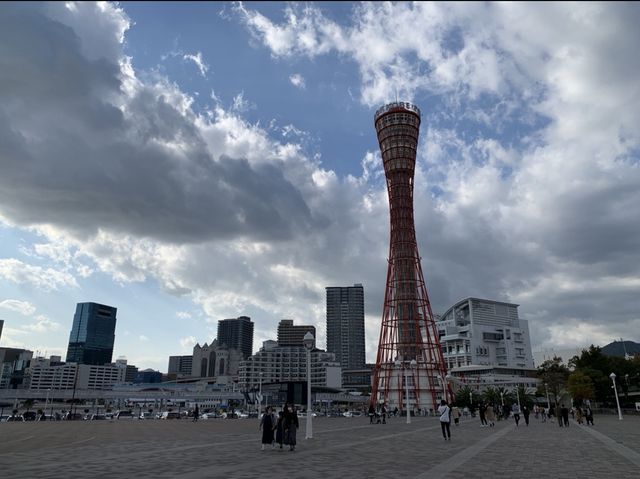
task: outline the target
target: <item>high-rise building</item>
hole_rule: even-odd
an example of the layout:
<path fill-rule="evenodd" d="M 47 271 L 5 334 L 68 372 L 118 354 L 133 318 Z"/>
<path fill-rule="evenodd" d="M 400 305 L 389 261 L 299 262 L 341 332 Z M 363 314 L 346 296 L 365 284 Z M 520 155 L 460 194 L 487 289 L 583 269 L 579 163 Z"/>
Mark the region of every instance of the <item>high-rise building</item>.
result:
<path fill-rule="evenodd" d="M 193 355 L 184 355 L 180 356 L 170 356 L 169 359 L 168 370 L 168 374 L 176 374 L 182 376 L 190 376 L 192 371 Z"/>
<path fill-rule="evenodd" d="M 11 348 L 0 347 L 0 389 L 15 389 L 24 387 L 25 373 L 30 365 L 33 356 L 33 352 L 25 349 Z"/>
<path fill-rule="evenodd" d="M 381 107 L 375 114 L 374 121 L 385 173 L 390 209 L 390 241 L 387 277 L 376 365 L 373 372 L 371 403 L 375 406 L 384 403 L 404 411 L 416 408 L 436 408 L 440 398 L 450 399 L 443 385 L 446 375 L 446 368 L 422 270 L 415 231 L 413 198 L 414 174 L 421 114 L 419 108 L 407 102 L 394 102 Z"/>
<path fill-rule="evenodd" d="M 2 336 L 3 324 L 4 326 L 4 320 L 0 320 L 0 340 Z"/>
<path fill-rule="evenodd" d="M 327 351 L 335 354 L 337 360 L 343 369 L 359 369 L 365 367 L 365 342 L 364 319 L 364 290 L 362 284 L 356 284 L 351 287 L 326 287 L 326 309 Z"/>
<path fill-rule="evenodd" d="M 284 319 L 279 322 L 277 332 L 277 341 L 279 346 L 304 346 L 303 339 L 306 333 L 309 332 L 316 338 L 316 327 L 309 325 L 294 325 L 292 320 L 288 319 Z"/>
<path fill-rule="evenodd" d="M 101 365 L 111 363 L 114 345 L 117 308 L 91 302 L 77 304 L 70 336 L 66 359 L 67 362 L 75 362 L 80 364 Z"/>
<path fill-rule="evenodd" d="M 241 350 L 243 359 L 245 359 L 252 355 L 254 324 L 248 316 L 241 316 L 235 319 L 225 319 L 218 322 L 217 340 L 219 345 Z"/>

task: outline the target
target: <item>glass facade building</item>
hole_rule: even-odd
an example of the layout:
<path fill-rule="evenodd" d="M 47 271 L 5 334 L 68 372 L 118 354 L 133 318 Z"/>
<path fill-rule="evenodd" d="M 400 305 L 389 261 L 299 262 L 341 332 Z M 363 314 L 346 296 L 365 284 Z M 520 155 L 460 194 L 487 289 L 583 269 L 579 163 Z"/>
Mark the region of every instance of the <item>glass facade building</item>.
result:
<path fill-rule="evenodd" d="M 105 305 L 90 302 L 88 303 L 78 303 L 76 309 L 67 352 L 66 361 L 92 365 L 103 365 L 112 362 L 113 348 L 114 344 L 117 308 Z"/>

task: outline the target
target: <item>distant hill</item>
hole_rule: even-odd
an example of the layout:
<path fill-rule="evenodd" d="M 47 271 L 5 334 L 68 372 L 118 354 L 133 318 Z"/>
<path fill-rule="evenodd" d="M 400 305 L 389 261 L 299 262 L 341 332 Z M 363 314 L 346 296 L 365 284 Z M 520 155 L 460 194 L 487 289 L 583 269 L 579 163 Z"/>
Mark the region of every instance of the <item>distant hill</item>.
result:
<path fill-rule="evenodd" d="M 635 354 L 640 354 L 640 344 L 633 341 L 614 341 L 601 348 L 604 355 L 611 356 L 624 357 L 626 348 L 626 353 L 632 356 Z"/>

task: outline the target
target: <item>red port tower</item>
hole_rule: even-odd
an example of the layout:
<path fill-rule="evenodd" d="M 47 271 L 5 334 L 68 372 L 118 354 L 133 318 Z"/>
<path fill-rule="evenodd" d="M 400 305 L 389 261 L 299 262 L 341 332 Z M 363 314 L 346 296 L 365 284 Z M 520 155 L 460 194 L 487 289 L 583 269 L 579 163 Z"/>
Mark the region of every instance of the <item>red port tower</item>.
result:
<path fill-rule="evenodd" d="M 375 126 L 385 172 L 390 208 L 390 241 L 387 276 L 379 342 L 376 363 L 373 373 L 371 402 L 376 408 L 384 404 L 389 409 L 397 408 L 404 412 L 419 409 L 436 409 L 440 399 L 449 399 L 445 364 L 422 270 L 414 226 L 413 183 L 421 115 L 418 107 L 408 102 L 394 102 L 381 107 L 375 114 Z"/>

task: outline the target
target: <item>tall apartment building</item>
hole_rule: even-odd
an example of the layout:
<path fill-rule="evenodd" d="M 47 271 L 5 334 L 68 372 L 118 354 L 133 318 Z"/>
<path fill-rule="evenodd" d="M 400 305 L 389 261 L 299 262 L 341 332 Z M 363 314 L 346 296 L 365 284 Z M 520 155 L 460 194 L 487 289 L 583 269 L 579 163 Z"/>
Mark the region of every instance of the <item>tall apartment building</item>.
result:
<path fill-rule="evenodd" d="M 275 341 L 270 340 L 263 343 L 263 347 L 254 355 L 240 363 L 239 382 L 244 388 L 254 388 L 263 384 L 307 381 L 307 352 L 304 346 L 281 346 Z M 340 388 L 342 383 L 341 369 L 333 354 L 314 348 L 311 352 L 311 386 L 318 386 L 336 388 Z"/>
<path fill-rule="evenodd" d="M 335 354 L 337 360 L 343 369 L 361 369 L 365 367 L 365 342 L 364 319 L 364 292 L 362 284 L 355 284 L 351 287 L 326 287 L 326 307 L 327 351 Z"/>
<path fill-rule="evenodd" d="M 4 320 L 0 320 L 0 340 L 2 336 L 3 324 L 4 326 Z"/>
<path fill-rule="evenodd" d="M 519 319 L 517 304 L 508 303 L 476 298 L 466 298 L 448 309 L 436 322 L 444 357 L 448 370 L 455 376 L 483 378 L 484 383 L 510 381 L 514 384 L 527 384 L 532 387 L 536 384 L 534 366 L 529 333 L 528 321 Z"/>
<path fill-rule="evenodd" d="M 179 356 L 170 356 L 169 359 L 168 370 L 168 374 L 176 374 L 180 376 L 190 376 L 192 371 L 193 355 L 183 355 Z"/>
<path fill-rule="evenodd" d="M 303 339 L 306 333 L 309 332 L 316 338 L 316 327 L 309 325 L 294 325 L 292 320 L 288 319 L 284 319 L 279 322 L 277 332 L 277 341 L 279 346 L 304 346 Z"/>
<path fill-rule="evenodd" d="M 66 362 L 73 362 L 81 364 L 100 365 L 111 363 L 114 345 L 117 308 L 90 302 L 77 304 L 66 357 Z"/>
<path fill-rule="evenodd" d="M 253 342 L 254 324 L 248 316 L 241 316 L 235 319 L 225 319 L 218 322 L 217 340 L 220 346 L 226 346 L 230 348 L 239 349 L 242 353 L 243 360 L 252 355 Z"/>

